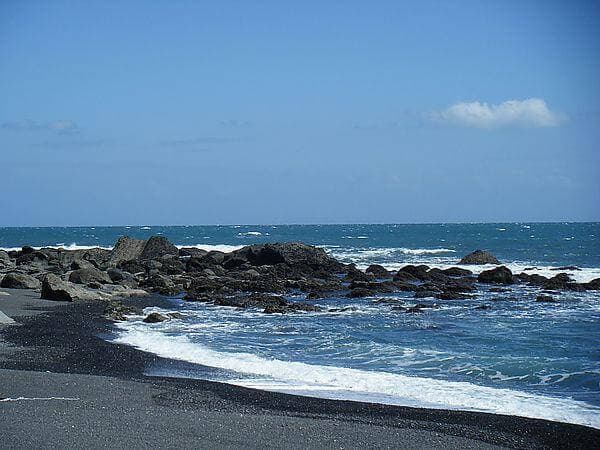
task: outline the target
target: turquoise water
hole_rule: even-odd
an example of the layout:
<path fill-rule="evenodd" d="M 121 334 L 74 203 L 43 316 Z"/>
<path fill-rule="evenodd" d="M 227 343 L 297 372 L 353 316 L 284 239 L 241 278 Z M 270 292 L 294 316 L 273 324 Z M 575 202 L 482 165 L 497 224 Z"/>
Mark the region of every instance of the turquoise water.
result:
<path fill-rule="evenodd" d="M 151 326 L 138 319 L 120 325 L 119 340 L 149 351 L 196 364 L 179 375 L 215 379 L 258 388 L 337 398 L 349 398 L 390 403 L 515 413 L 600 426 L 600 292 L 560 293 L 556 304 L 535 303 L 536 289 L 517 285 L 508 292 L 493 292 L 485 287 L 473 300 L 447 301 L 420 298 L 418 302 L 440 306 L 418 315 L 398 311 L 374 298 L 359 299 L 331 298 L 314 301 L 325 308 L 349 308 L 345 311 L 319 314 L 274 315 L 194 304 L 173 297 L 171 309 L 183 313 L 185 318 Z M 516 272 L 528 266 L 545 275 L 557 274 L 551 268 L 573 264 L 583 270 L 568 272 L 580 282 L 600 277 L 600 223 L 509 223 L 495 224 L 260 226 L 21 228 L 0 228 L 0 247 L 10 248 L 22 245 L 109 246 L 122 234 L 143 238 L 160 233 L 179 245 L 229 250 L 252 243 L 272 241 L 301 241 L 321 246 L 335 256 L 363 267 L 376 262 L 393 269 L 412 262 L 442 267 L 453 265 L 465 254 L 477 248 L 489 249 Z M 410 292 L 391 296 L 415 304 Z M 474 309 L 483 304 L 491 307 L 485 310 Z"/>

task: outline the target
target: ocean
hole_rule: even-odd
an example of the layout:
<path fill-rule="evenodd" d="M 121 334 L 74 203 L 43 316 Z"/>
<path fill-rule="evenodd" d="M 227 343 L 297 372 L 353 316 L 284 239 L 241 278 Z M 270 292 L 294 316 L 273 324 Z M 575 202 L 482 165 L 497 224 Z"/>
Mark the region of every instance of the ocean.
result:
<path fill-rule="evenodd" d="M 536 303 L 537 289 L 520 284 L 503 293 L 484 287 L 473 300 L 452 300 L 412 299 L 412 292 L 357 299 L 329 298 L 312 301 L 320 306 L 339 309 L 335 312 L 278 315 L 188 302 L 178 297 L 169 298 L 170 308 L 149 308 L 145 312 L 178 311 L 183 318 L 155 324 L 142 323 L 143 315 L 115 325 L 114 341 L 181 361 L 178 367 L 158 365 L 147 369 L 149 375 L 199 378 L 268 390 L 337 399 L 346 399 L 409 406 L 470 410 L 527 416 L 584 424 L 600 428 L 600 291 L 565 292 L 555 295 L 559 303 Z M 562 270 L 581 283 L 600 277 L 600 223 L 499 223 L 487 224 L 310 225 L 265 225 L 0 228 L 0 248 L 9 249 L 23 245 L 80 248 L 95 246 L 110 248 L 121 235 L 143 238 L 162 234 L 177 245 L 229 251 L 252 243 L 299 241 L 319 246 L 343 262 L 354 262 L 360 269 L 376 263 L 392 269 L 415 263 L 444 268 L 456 265 L 461 256 L 479 248 L 491 251 L 512 270 L 554 276 L 560 266 L 576 266 L 579 270 Z M 394 297 L 410 303 L 437 304 L 438 309 L 429 309 L 423 314 L 408 314 L 376 301 L 382 297 Z M 484 267 L 468 266 L 477 273 Z"/>

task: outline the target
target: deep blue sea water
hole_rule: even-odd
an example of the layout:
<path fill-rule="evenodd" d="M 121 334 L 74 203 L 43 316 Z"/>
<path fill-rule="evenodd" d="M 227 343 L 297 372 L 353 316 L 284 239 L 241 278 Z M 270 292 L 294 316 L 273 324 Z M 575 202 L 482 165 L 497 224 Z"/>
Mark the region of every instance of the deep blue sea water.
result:
<path fill-rule="evenodd" d="M 152 352 L 190 363 L 176 371 L 162 367 L 149 368 L 150 373 L 207 378 L 246 386 L 301 394 L 408 405 L 479 410 L 567 421 L 600 427 L 600 292 L 560 293 L 556 304 L 536 303 L 536 289 L 518 285 L 507 292 L 495 292 L 484 288 L 476 299 L 447 301 L 419 298 L 418 303 L 435 303 L 440 307 L 419 315 L 400 312 L 374 298 L 358 299 L 332 298 L 313 302 L 325 307 L 352 307 L 345 312 L 266 315 L 259 312 L 213 307 L 172 298 L 172 309 L 181 312 L 185 318 L 152 325 L 141 322 L 141 316 L 118 326 L 117 340 Z M 515 272 L 534 266 L 537 273 L 554 276 L 553 267 L 577 265 L 581 270 L 567 272 L 580 282 L 600 277 L 600 223 L 502 223 L 494 224 L 206 226 L 158 227 L 0 228 L 0 248 L 12 248 L 27 244 L 37 246 L 110 246 L 123 234 L 143 238 L 160 233 L 179 245 L 229 250 L 257 242 L 300 241 L 321 246 L 344 262 L 355 262 L 360 268 L 377 262 L 392 269 L 411 262 L 440 267 L 455 265 L 462 255 L 480 247 L 491 251 Z M 391 296 L 416 303 L 408 293 Z M 491 307 L 485 310 L 474 309 L 483 304 Z"/>

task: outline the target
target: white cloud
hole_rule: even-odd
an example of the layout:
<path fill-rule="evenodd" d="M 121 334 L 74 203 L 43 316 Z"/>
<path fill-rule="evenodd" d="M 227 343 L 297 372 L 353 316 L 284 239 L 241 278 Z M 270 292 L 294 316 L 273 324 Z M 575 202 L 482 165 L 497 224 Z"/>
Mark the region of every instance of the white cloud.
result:
<path fill-rule="evenodd" d="M 463 102 L 452 105 L 445 110 L 431 113 L 429 117 L 435 121 L 470 127 L 483 128 L 493 128 L 511 126 L 536 127 L 552 127 L 557 126 L 565 120 L 565 116 L 550 110 L 543 99 L 535 98 L 521 100 L 511 100 L 495 105 L 477 102 Z"/>

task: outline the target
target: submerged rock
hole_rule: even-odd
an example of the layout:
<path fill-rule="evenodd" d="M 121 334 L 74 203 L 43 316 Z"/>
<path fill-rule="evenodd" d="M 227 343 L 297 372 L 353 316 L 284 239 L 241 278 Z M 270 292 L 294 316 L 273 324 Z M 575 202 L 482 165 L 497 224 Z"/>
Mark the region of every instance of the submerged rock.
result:
<path fill-rule="evenodd" d="M 148 323 L 157 323 L 169 320 L 169 317 L 168 317 L 156 312 L 152 312 L 154 313 L 151 313 L 143 319 L 143 322 Z"/>
<path fill-rule="evenodd" d="M 536 302 L 555 303 L 558 301 L 553 297 L 549 295 L 538 295 L 536 298 Z"/>
<path fill-rule="evenodd" d="M 481 250 L 477 250 L 465 256 L 460 260 L 459 264 L 472 265 L 477 265 L 492 264 L 499 265 L 500 261 L 491 253 L 487 251 Z"/>

